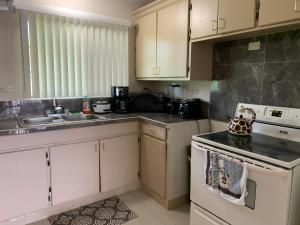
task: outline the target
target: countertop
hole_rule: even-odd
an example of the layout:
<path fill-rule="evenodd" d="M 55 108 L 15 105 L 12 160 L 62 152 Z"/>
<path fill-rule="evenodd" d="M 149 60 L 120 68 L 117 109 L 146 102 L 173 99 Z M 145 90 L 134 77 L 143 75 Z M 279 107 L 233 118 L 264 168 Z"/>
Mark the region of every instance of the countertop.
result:
<path fill-rule="evenodd" d="M 101 119 L 94 120 L 90 120 L 80 121 L 69 123 L 68 122 L 55 125 L 44 125 L 33 127 L 25 128 L 20 126 L 17 120 L 12 118 L 13 119 L 0 119 L 0 136 L 14 135 L 18 135 L 32 133 L 40 132 L 57 130 L 75 128 L 79 128 L 91 126 L 95 126 L 107 124 L 120 123 L 138 121 L 142 120 L 142 121 L 151 123 L 161 127 L 166 128 L 168 124 L 190 121 L 193 119 L 184 119 L 177 116 L 172 115 L 165 113 L 135 113 L 121 114 L 109 113 L 111 114 L 98 115 Z"/>

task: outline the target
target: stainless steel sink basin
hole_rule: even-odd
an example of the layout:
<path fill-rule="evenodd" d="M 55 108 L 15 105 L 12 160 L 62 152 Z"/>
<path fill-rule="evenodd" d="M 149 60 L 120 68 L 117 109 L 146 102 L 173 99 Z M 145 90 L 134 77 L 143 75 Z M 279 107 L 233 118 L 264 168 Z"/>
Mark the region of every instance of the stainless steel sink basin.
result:
<path fill-rule="evenodd" d="M 49 117 L 40 117 L 26 118 L 20 119 L 18 120 L 21 126 L 27 127 L 31 127 L 45 125 L 51 125 L 63 123 L 64 121 L 61 117 L 57 116 L 53 116 Z"/>
<path fill-rule="evenodd" d="M 100 119 L 96 116 L 94 115 L 76 114 L 71 115 L 73 114 L 69 115 L 63 115 L 60 117 L 66 121 L 82 121 L 91 120 Z"/>
<path fill-rule="evenodd" d="M 82 114 L 64 114 L 62 115 L 51 115 L 43 117 L 44 116 L 38 117 L 26 118 L 18 119 L 19 125 L 22 127 L 27 127 L 25 128 L 32 127 L 51 126 L 67 124 L 69 123 L 84 122 L 103 119 L 104 118 L 100 118 L 97 116 L 89 114 L 88 115 Z"/>

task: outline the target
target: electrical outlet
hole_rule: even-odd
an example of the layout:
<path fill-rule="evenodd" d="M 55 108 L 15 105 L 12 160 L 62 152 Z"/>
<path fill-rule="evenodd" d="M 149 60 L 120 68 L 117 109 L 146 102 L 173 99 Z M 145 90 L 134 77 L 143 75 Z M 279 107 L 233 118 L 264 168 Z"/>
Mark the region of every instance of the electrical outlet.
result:
<path fill-rule="evenodd" d="M 262 49 L 261 48 L 261 42 L 259 41 L 255 41 L 257 42 L 249 42 L 248 47 L 248 51 L 253 51 Z"/>
<path fill-rule="evenodd" d="M 9 91 L 7 92 L 13 92 L 14 90 L 15 89 L 11 86 L 9 86 L 7 90 Z"/>
<path fill-rule="evenodd" d="M 191 92 L 192 98 L 197 98 L 199 95 L 199 91 L 197 90 L 192 90 Z"/>

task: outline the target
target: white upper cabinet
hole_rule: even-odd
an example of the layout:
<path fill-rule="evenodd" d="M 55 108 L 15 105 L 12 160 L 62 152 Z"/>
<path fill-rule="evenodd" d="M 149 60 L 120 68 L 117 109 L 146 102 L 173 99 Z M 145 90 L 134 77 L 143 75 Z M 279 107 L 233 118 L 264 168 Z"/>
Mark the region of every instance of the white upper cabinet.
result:
<path fill-rule="evenodd" d="M 191 39 L 201 38 L 218 34 L 226 33 L 236 31 L 243 30 L 255 27 L 256 7 L 256 0 L 209 0 L 192 0 L 191 25 Z"/>
<path fill-rule="evenodd" d="M 105 139 L 100 141 L 101 150 L 100 157 L 101 184 L 101 192 L 105 192 L 110 191 L 138 182 L 138 166 L 139 162 L 138 155 L 138 134 L 130 135 Z"/>
<path fill-rule="evenodd" d="M 48 207 L 49 202 L 48 201 L 49 180 L 47 176 L 47 161 L 46 157 L 47 149 L 37 149 L 33 150 L 1 154 L 0 155 L 0 222 L 30 213 Z"/>
<path fill-rule="evenodd" d="M 191 38 L 193 39 L 201 37 L 211 36 L 217 34 L 217 28 L 218 6 L 218 0 L 192 0 L 191 24 Z"/>
<path fill-rule="evenodd" d="M 134 14 L 136 27 L 136 79 L 153 80 L 169 80 L 173 79 L 182 80 L 196 79 L 188 75 L 189 53 L 189 0 L 168 0 L 166 1 L 158 2 L 153 6 L 147 6 L 135 12 Z"/>
<path fill-rule="evenodd" d="M 149 14 L 136 20 L 136 77 L 153 77 L 156 70 L 156 27 L 157 13 L 155 12 L 150 14 Z"/>
<path fill-rule="evenodd" d="M 93 141 L 89 142 L 79 143 L 50 147 L 51 171 L 52 201 L 53 206 L 54 205 L 91 195 L 96 194 L 100 192 L 99 165 L 99 145 L 98 141 Z"/>
<path fill-rule="evenodd" d="M 218 33 L 224 33 L 253 28 L 255 27 L 256 7 L 256 1 L 254 0 L 219 0 L 218 23 Z"/>
<path fill-rule="evenodd" d="M 300 0 L 260 0 L 259 26 L 262 26 L 274 24 L 284 22 L 300 19 Z"/>
<path fill-rule="evenodd" d="M 185 0 L 169 6 L 158 11 L 157 36 L 157 68 L 156 75 L 160 77 L 187 77 L 187 63 L 188 41 L 188 18 L 189 2 Z"/>

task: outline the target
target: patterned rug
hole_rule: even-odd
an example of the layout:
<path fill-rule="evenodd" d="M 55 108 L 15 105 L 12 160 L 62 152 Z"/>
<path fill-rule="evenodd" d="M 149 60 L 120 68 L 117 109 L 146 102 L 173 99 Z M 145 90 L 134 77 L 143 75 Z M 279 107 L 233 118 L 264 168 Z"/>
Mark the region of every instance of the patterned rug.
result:
<path fill-rule="evenodd" d="M 119 198 L 115 196 L 115 197 L 100 201 L 75 209 L 56 215 L 52 216 L 48 218 L 49 222 L 53 225 L 120 225 L 125 223 L 137 217 L 137 214 L 131 210 L 126 204 L 122 202 Z"/>

